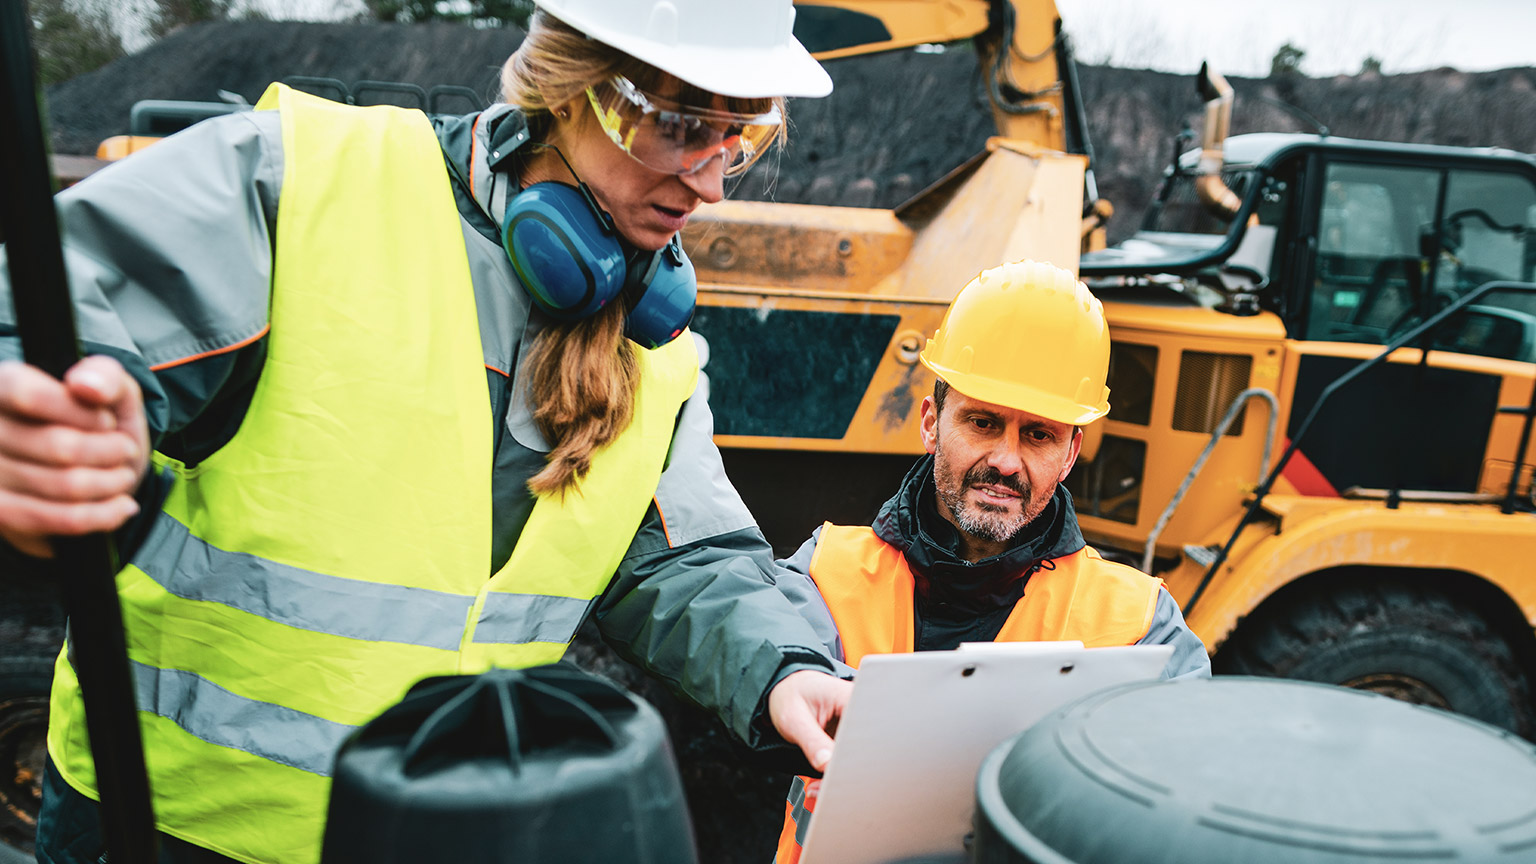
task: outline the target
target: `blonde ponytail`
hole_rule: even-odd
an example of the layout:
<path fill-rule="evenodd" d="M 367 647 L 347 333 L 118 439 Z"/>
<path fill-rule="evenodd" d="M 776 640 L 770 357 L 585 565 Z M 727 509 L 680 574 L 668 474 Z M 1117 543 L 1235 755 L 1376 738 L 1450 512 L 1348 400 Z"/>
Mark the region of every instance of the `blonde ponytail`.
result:
<path fill-rule="evenodd" d="M 527 393 L 534 422 L 547 441 L 553 445 L 545 468 L 528 480 L 529 489 L 536 494 L 566 493 L 590 470 L 593 453 L 618 437 L 630 424 L 640 377 L 637 347 L 624 336 L 624 304 L 615 301 L 587 320 L 548 327 L 535 338 L 522 370 L 528 377 Z"/>

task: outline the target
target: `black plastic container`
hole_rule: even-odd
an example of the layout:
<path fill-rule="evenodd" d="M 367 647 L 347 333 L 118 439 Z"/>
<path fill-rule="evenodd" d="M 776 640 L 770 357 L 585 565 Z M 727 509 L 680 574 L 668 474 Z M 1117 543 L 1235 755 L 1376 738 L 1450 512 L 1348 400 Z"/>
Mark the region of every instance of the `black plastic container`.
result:
<path fill-rule="evenodd" d="M 325 864 L 544 862 L 647 864 L 698 860 L 678 771 L 660 717 L 651 706 L 608 681 L 569 666 L 553 665 L 525 670 L 496 670 L 483 675 L 426 679 L 413 688 L 405 698 L 351 736 L 338 755 L 323 851 Z"/>
<path fill-rule="evenodd" d="M 1068 706 L 993 750 L 978 773 L 973 862 L 984 864 L 1233 864 L 1239 862 L 1346 864 L 1403 861 L 1536 862 L 1536 747 L 1509 732 L 1463 717 L 1345 688 L 1270 679 L 1224 677 L 1197 681 L 1138 684 L 1109 689 Z"/>

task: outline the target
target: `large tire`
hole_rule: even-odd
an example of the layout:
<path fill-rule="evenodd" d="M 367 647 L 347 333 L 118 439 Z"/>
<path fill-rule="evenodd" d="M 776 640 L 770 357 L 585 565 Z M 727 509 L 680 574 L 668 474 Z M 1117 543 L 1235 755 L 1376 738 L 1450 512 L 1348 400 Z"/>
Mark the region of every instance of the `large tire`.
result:
<path fill-rule="evenodd" d="M 1532 738 L 1536 728 L 1529 682 L 1506 640 L 1480 615 L 1435 588 L 1378 581 L 1365 581 L 1287 597 L 1246 622 L 1217 656 L 1214 669 L 1219 673 L 1282 677 L 1348 686 L 1460 713 Z"/>
<path fill-rule="evenodd" d="M 0 658 L 0 864 L 31 864 L 34 860 L 33 839 L 40 800 L 48 710 L 48 695 L 52 672 L 52 659 L 40 656 Z"/>

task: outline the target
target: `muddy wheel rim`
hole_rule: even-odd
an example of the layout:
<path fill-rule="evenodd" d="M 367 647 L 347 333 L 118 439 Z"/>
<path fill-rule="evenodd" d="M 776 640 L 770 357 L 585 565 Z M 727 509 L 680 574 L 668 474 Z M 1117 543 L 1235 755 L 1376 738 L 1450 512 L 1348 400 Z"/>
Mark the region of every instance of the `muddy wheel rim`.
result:
<path fill-rule="evenodd" d="M 45 697 L 29 696 L 0 700 L 0 841 L 23 850 L 32 850 L 41 795 L 41 783 L 46 751 L 45 741 L 48 709 L 48 701 Z"/>
<path fill-rule="evenodd" d="M 1409 703 L 1451 710 L 1451 705 L 1444 695 L 1424 681 L 1407 675 L 1392 673 L 1376 673 L 1358 677 L 1342 682 L 1342 686 L 1373 692 Z"/>

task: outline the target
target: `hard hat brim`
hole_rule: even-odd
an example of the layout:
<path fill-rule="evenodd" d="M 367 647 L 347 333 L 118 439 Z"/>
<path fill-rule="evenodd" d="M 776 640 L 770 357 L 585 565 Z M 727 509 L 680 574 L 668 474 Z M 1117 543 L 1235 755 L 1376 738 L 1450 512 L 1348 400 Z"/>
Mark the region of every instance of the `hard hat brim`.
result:
<path fill-rule="evenodd" d="M 1106 399 L 1097 405 L 1085 405 L 1021 383 L 1002 381 L 989 377 L 959 372 L 931 362 L 925 357 L 920 357 L 921 363 L 955 390 L 968 398 L 1025 412 L 1057 422 L 1077 426 L 1085 425 L 1106 415 L 1110 408 Z"/>
<path fill-rule="evenodd" d="M 830 76 L 797 39 L 791 38 L 787 44 L 765 49 L 715 48 L 692 46 L 685 53 L 673 46 L 645 37 L 619 32 L 601 21 L 590 20 L 569 10 L 560 10 L 561 19 L 575 29 L 701 89 L 724 96 L 739 98 L 820 97 L 828 95 L 833 87 Z"/>

